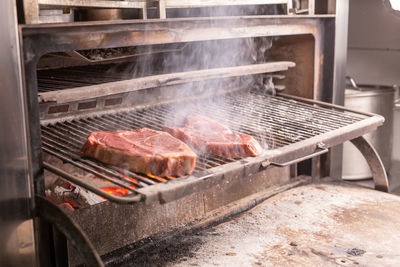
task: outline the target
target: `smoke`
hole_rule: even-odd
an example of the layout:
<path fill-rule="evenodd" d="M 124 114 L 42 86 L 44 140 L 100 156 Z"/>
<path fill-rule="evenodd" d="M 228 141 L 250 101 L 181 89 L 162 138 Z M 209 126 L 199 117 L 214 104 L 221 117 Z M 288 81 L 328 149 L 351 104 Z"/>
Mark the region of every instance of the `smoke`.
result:
<path fill-rule="evenodd" d="M 235 106 L 232 100 L 229 96 L 229 92 L 239 88 L 243 88 L 239 92 L 249 89 L 254 89 L 267 94 L 275 94 L 274 86 L 271 77 L 264 75 L 246 75 L 246 76 L 224 79 L 216 79 L 186 84 L 176 91 L 165 90 L 165 94 L 174 94 L 173 99 L 180 100 L 191 96 L 200 98 L 204 96 L 200 101 L 184 101 L 176 105 L 171 106 L 169 112 L 165 117 L 164 125 L 179 127 L 183 126 L 185 118 L 191 115 L 204 115 L 214 119 L 226 125 L 235 132 L 242 133 L 247 133 L 255 137 L 266 150 L 268 148 L 265 131 L 261 122 L 263 114 L 255 111 L 257 108 L 250 105 L 246 105 L 247 112 L 251 114 L 251 118 L 246 118 L 244 114 L 239 114 L 241 107 Z M 268 51 L 272 46 L 273 41 L 272 38 L 247 38 L 245 39 L 236 39 L 200 42 L 193 43 L 186 46 L 184 51 L 170 54 L 164 57 L 162 65 L 165 72 L 173 72 L 208 69 L 230 67 L 264 63 L 268 61 Z M 253 124 L 251 129 L 245 127 L 240 121 L 251 120 Z M 212 129 L 205 129 L 202 131 L 212 131 Z M 228 92 L 225 94 L 219 94 L 222 92 Z"/>
<path fill-rule="evenodd" d="M 256 38 L 245 38 L 203 41 L 177 44 L 167 44 L 160 46 L 149 46 L 137 48 L 147 52 L 134 61 L 110 70 L 127 73 L 133 78 L 159 74 L 182 72 L 248 65 L 268 62 L 268 51 L 273 45 L 273 37 L 260 37 Z M 181 127 L 186 116 L 195 114 L 206 115 L 226 125 L 236 132 L 242 130 L 235 120 L 236 107 L 225 98 L 223 94 L 240 89 L 254 89 L 274 96 L 275 92 L 271 77 L 267 75 L 246 75 L 239 77 L 206 80 L 171 86 L 165 86 L 156 91 L 157 95 L 152 95 L 151 90 L 147 90 L 143 99 L 155 98 L 160 100 L 167 99 L 179 101 L 179 104 L 172 105 L 165 115 L 164 125 Z M 193 16 L 230 16 L 237 15 L 241 12 L 248 14 L 257 14 L 264 12 L 270 14 L 278 14 L 278 7 L 258 6 L 257 7 L 231 8 L 209 8 L 178 10 L 171 10 L 172 14 L 178 12 L 180 17 Z M 255 127 L 260 131 L 265 131 L 259 122 L 262 115 L 250 110 Z M 254 132 L 255 137 L 266 146 L 266 141 L 260 138 L 265 135 Z M 186 99 L 193 99 L 202 97 L 202 101 L 182 101 Z M 218 24 L 218 20 L 208 22 Z"/>

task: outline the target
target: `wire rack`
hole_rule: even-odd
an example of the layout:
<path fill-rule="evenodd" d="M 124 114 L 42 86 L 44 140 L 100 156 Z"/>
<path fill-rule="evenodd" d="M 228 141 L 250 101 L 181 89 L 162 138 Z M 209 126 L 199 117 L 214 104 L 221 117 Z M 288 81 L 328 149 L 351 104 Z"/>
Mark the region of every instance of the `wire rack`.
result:
<path fill-rule="evenodd" d="M 301 102 L 284 97 L 267 95 L 254 91 L 226 95 L 213 99 L 188 101 L 184 103 L 159 105 L 143 109 L 112 113 L 55 123 L 42 126 L 42 147 L 44 152 L 63 161 L 99 179 L 105 180 L 130 192 L 124 198 L 140 195 L 140 189 L 146 187 L 178 179 L 184 179 L 184 177 L 158 177 L 151 174 L 142 174 L 99 162 L 93 159 L 83 157 L 80 150 L 91 132 L 96 131 L 130 130 L 144 127 L 159 130 L 165 125 L 174 126 L 181 126 L 185 117 L 191 114 L 201 114 L 217 120 L 237 132 L 252 135 L 268 150 L 278 151 L 284 147 L 340 129 L 368 118 L 365 114 L 346 112 Z M 198 157 L 194 174 L 200 175 L 213 168 L 234 162 L 238 160 L 207 155 Z M 115 196 L 109 198 L 109 194 L 90 186 L 89 190 L 115 201 Z M 59 174 L 60 176 L 76 177 L 65 172 Z M 45 163 L 45 167 L 52 170 L 51 164 Z M 83 182 L 76 179 L 74 181 L 86 186 Z"/>
<path fill-rule="evenodd" d="M 86 66 L 82 67 L 76 67 L 65 69 L 42 70 L 37 72 L 38 80 L 38 91 L 39 93 L 59 90 L 85 86 L 104 83 L 109 82 L 118 81 L 125 78 L 129 78 L 127 76 L 115 71 L 111 72 L 107 72 L 113 65 L 108 64 L 106 65 Z"/>

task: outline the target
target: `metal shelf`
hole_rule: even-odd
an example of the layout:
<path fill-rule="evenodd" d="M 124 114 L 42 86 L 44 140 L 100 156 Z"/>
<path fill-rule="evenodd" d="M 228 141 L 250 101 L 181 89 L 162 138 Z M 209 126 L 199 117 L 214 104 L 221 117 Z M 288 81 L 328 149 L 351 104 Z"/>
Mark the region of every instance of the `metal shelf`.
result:
<path fill-rule="evenodd" d="M 24 8 L 26 23 L 31 24 L 40 23 L 42 22 L 39 15 L 39 11 L 41 7 L 52 8 L 102 8 L 125 9 L 142 9 L 142 18 L 147 19 L 147 8 L 157 9 L 158 17 L 164 20 L 167 16 L 167 9 L 194 8 L 211 7 L 240 6 L 278 5 L 286 5 L 286 14 L 296 13 L 293 9 L 293 0 L 233 0 L 229 1 L 217 0 L 166 0 L 126 0 L 128 1 L 122 0 L 24 0 Z M 309 4 L 309 8 L 314 6 Z M 309 2 L 313 3 L 313 1 L 309 0 Z"/>
<path fill-rule="evenodd" d="M 53 6 L 70 7 L 82 7 L 105 8 L 146 8 L 146 0 L 133 0 L 128 1 L 122 0 L 69 0 L 37 0 L 39 5 Z"/>
<path fill-rule="evenodd" d="M 208 69 L 185 72 L 155 75 L 131 79 L 105 82 L 101 83 L 96 77 L 97 82 L 102 84 L 92 84 L 69 89 L 48 91 L 38 93 L 38 99 L 39 103 L 44 102 L 66 103 L 118 94 L 139 90 L 157 87 L 202 81 L 219 78 L 227 78 L 248 75 L 285 71 L 295 66 L 295 62 L 281 61 L 276 62 L 269 62 L 260 64 L 256 64 L 221 68 Z M 75 76 L 76 85 L 88 79 L 86 76 L 80 75 L 77 80 Z M 73 81 L 64 78 L 69 74 L 65 71 L 61 73 L 65 80 L 69 81 L 70 86 L 74 86 Z M 96 72 L 96 76 L 103 75 Z"/>

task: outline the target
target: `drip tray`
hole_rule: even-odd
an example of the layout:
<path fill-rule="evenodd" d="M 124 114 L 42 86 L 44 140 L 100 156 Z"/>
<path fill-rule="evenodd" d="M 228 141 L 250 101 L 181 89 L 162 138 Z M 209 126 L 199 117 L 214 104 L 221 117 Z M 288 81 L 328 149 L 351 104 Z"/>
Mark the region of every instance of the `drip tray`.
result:
<path fill-rule="evenodd" d="M 229 175 L 250 176 L 271 165 L 286 166 L 307 158 L 325 153 L 329 148 L 370 132 L 383 123 L 383 116 L 354 111 L 342 107 L 311 100 L 285 95 L 270 96 L 253 90 L 231 94 L 216 98 L 188 101 L 183 103 L 167 104 L 106 114 L 42 125 L 42 148 L 45 154 L 44 168 L 111 201 L 119 203 L 129 203 L 141 201 L 164 203 L 178 199 L 193 192 L 211 187 Z M 89 134 L 94 131 L 130 130 L 144 127 L 159 130 L 165 125 L 180 126 L 186 116 L 192 114 L 201 114 L 214 119 L 228 126 L 234 131 L 251 135 L 265 147 L 265 153 L 258 157 L 233 160 L 215 156 L 198 158 L 195 171 L 192 175 L 181 177 L 159 177 L 149 174 L 141 174 L 83 157 L 80 150 Z M 87 180 L 88 176 L 105 181 L 111 186 L 125 189 L 128 193 L 123 196 L 108 193 Z M 46 155 L 60 160 L 73 166 L 78 172 L 66 171 L 63 167 L 55 166 L 48 161 Z"/>

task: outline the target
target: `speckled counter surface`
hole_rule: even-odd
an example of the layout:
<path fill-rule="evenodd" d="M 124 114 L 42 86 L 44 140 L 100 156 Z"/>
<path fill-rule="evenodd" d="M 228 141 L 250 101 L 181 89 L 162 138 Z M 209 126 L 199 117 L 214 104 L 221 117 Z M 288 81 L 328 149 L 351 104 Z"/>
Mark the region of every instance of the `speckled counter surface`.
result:
<path fill-rule="evenodd" d="M 199 232 L 179 236 L 156 246 L 148 248 L 124 263 L 123 266 L 297 266 L 335 266 L 339 265 L 362 266 L 400 266 L 400 197 L 360 187 L 335 183 L 322 183 L 302 186 L 292 189 L 274 196 L 252 209 L 229 221 Z"/>

